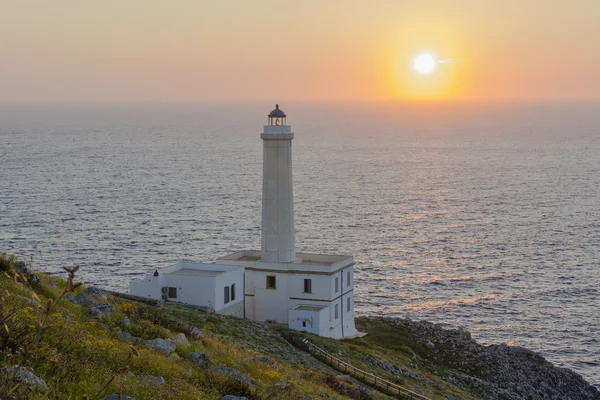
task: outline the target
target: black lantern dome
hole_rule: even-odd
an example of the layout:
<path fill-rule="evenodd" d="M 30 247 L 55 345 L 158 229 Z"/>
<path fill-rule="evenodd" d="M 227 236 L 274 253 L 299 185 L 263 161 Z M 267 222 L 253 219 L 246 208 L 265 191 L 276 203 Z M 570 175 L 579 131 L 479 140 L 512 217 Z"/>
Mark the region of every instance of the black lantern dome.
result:
<path fill-rule="evenodd" d="M 276 104 L 276 108 L 273 110 L 271 112 L 268 116 L 269 121 L 269 125 L 272 126 L 286 125 L 286 115 L 284 111 L 280 109 L 278 104 Z"/>

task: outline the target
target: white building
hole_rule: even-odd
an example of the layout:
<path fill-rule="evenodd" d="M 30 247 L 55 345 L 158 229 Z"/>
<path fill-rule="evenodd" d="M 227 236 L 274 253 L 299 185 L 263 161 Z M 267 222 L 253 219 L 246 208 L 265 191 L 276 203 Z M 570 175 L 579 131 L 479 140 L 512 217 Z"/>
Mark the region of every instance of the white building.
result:
<path fill-rule="evenodd" d="M 218 313 L 240 317 L 244 317 L 244 304 L 243 297 L 244 275 L 243 268 L 219 264 L 205 264 L 183 261 L 166 268 L 162 268 L 138 281 L 130 281 L 130 294 L 155 300 L 171 301 L 205 307 Z"/>
<path fill-rule="evenodd" d="M 286 123 L 286 114 L 277 106 L 269 115 L 261 137 L 263 143 L 262 250 L 244 250 L 218 259 L 215 264 L 189 264 L 176 268 L 179 264 L 160 270 L 158 277 L 150 276 L 141 281 L 131 283 L 131 293 L 142 297 L 161 298 L 162 289 L 170 286 L 169 276 L 177 275 L 180 288 L 176 298 L 166 299 L 207 306 L 209 300 L 216 312 L 235 314 L 228 311 L 233 304 L 226 303 L 228 279 L 218 280 L 221 275 L 235 277 L 243 270 L 244 277 L 235 281 L 235 285 L 243 290 L 245 317 L 253 320 L 285 324 L 292 329 L 305 331 L 331 338 L 349 338 L 357 335 L 354 322 L 353 272 L 354 260 L 352 256 L 296 253 L 294 225 L 292 163 L 292 142 L 294 134 Z M 189 265 L 205 266 L 207 270 L 217 271 L 218 266 L 226 269 L 227 273 L 217 273 L 213 282 L 210 275 L 197 272 L 202 268 L 190 269 Z M 240 301 L 236 294 L 234 302 Z M 179 295 L 185 291 L 186 296 Z"/>

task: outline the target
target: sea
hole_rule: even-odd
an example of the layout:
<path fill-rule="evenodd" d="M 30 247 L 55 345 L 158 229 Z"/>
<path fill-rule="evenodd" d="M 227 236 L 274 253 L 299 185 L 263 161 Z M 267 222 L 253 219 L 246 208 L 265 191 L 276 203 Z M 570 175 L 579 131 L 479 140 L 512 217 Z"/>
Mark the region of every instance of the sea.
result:
<path fill-rule="evenodd" d="M 558 366 L 572 369 L 600 389 L 600 102 L 434 102 L 414 103 L 392 102 L 319 103 L 289 101 L 280 103 L 295 134 L 293 145 L 296 243 L 299 251 L 351 255 L 355 257 L 355 293 L 357 314 L 394 316 L 466 328 L 480 343 L 522 346 L 538 352 Z M 182 259 L 210 262 L 225 254 L 244 249 L 260 249 L 262 146 L 260 135 L 274 101 L 182 104 L 25 104 L 0 106 L 0 251 L 21 256 L 42 272 L 64 274 L 61 267 L 79 264 L 78 278 L 87 284 L 127 293 L 129 281 Z"/>

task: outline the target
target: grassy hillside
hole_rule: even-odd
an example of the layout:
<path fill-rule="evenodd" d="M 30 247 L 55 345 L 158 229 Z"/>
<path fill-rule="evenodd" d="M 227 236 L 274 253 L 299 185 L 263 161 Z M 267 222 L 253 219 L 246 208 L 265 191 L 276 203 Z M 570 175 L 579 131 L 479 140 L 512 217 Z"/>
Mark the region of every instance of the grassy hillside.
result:
<path fill-rule="evenodd" d="M 252 321 L 212 314 L 180 304 L 167 303 L 160 306 L 142 303 L 84 286 L 77 282 L 77 268 L 66 268 L 63 278 L 34 273 L 31 268 L 15 258 L 2 254 L 0 260 L 0 399 L 103 399 L 112 394 L 126 395 L 136 400 L 155 399 L 220 399 L 226 395 L 244 396 L 249 399 L 390 399 L 387 395 L 364 387 L 360 382 L 343 375 L 285 341 L 277 332 Z M 344 361 L 433 399 L 524 398 L 540 398 L 599 399 L 599 393 L 571 371 L 556 368 L 534 353 L 506 346 L 482 346 L 471 340 L 469 332 L 444 330 L 430 323 L 376 318 L 357 318 L 357 329 L 369 334 L 361 339 L 335 340 L 297 333 Z"/>

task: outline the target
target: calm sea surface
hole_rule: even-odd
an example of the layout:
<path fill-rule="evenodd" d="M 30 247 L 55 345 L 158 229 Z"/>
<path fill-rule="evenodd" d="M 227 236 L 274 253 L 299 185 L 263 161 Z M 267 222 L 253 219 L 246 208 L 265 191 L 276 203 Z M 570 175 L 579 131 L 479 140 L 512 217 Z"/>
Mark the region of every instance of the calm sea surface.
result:
<path fill-rule="evenodd" d="M 479 342 L 521 345 L 540 352 L 557 365 L 571 368 L 600 388 L 600 104 L 441 105 L 327 105 L 282 103 L 294 132 L 294 173 L 297 240 L 298 251 L 355 255 L 356 262 L 356 300 L 358 312 L 420 319 L 468 328 Z M 208 261 L 237 250 L 260 247 L 262 143 L 259 134 L 273 103 L 224 105 L 0 106 L 0 250 L 30 258 L 37 269 L 55 273 L 63 266 L 81 264 L 80 277 L 89 284 L 126 292 L 130 280 L 180 259 Z"/>

